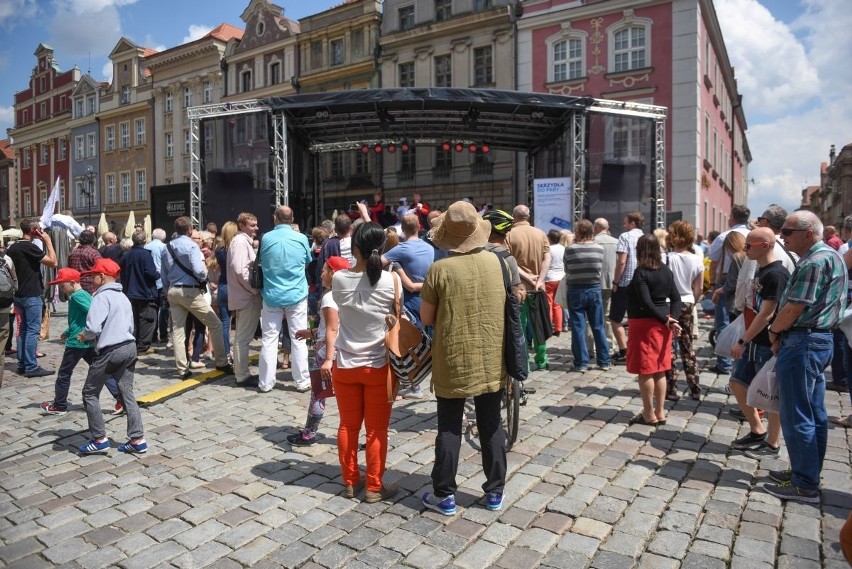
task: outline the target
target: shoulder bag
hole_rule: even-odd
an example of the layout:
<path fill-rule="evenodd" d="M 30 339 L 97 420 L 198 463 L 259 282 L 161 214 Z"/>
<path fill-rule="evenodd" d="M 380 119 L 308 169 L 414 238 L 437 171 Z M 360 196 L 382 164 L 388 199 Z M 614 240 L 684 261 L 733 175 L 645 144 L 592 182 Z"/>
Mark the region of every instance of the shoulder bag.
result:
<path fill-rule="evenodd" d="M 200 289 L 207 290 L 207 280 L 201 280 L 177 258 L 176 254 L 170 242 L 166 246 L 173 260 L 178 267 L 189 276 L 193 278 L 198 284 Z"/>
<path fill-rule="evenodd" d="M 501 256 L 497 254 L 498 260 L 501 268 L 506 296 L 504 307 L 504 358 L 507 374 L 519 381 L 525 381 L 528 376 L 528 354 L 525 343 L 525 338 L 521 324 L 520 313 L 520 303 L 512 291 L 511 284 L 506 264 Z"/>
<path fill-rule="evenodd" d="M 249 274 L 249 286 L 255 289 L 259 290 L 263 288 L 263 272 L 260 253 L 261 251 L 261 247 L 259 244 L 256 259 L 250 263 Z"/>
<path fill-rule="evenodd" d="M 430 378 L 432 366 L 431 338 L 422 330 L 401 316 L 400 295 L 398 277 L 391 272 L 394 284 L 394 311 L 385 317 L 388 330 L 385 335 L 386 347 L 390 368 L 401 387 L 406 389 L 420 385 L 426 378 Z"/>

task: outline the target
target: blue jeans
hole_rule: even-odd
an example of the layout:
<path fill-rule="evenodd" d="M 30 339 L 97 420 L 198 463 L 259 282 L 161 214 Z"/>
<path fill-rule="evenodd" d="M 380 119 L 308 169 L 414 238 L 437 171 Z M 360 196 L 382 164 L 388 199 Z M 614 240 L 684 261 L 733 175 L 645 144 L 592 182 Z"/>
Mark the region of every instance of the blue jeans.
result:
<path fill-rule="evenodd" d="M 727 296 L 722 292 L 714 308 L 714 328 L 716 332 L 716 337 L 730 323 L 727 306 Z M 732 366 L 732 359 L 721 356 L 717 356 L 717 366 L 724 372 L 729 373 Z"/>
<path fill-rule="evenodd" d="M 21 316 L 21 320 L 17 346 L 17 356 L 18 360 L 17 369 L 18 373 L 29 373 L 34 371 L 39 367 L 36 357 L 38 337 L 41 329 L 43 302 L 40 296 L 30 297 L 16 297 L 14 299 L 15 310 Z"/>
<path fill-rule="evenodd" d="M 55 395 L 53 403 L 58 409 L 67 410 L 68 404 L 67 398 L 70 388 L 71 377 L 75 368 L 81 359 L 91 366 L 95 353 L 94 348 L 76 348 L 66 346 L 58 372 L 55 387 Z M 120 389 L 115 379 L 111 377 L 106 380 L 105 385 L 109 391 L 117 401 L 122 402 Z"/>
<path fill-rule="evenodd" d="M 793 485 L 808 490 L 818 490 L 820 481 L 820 475 L 827 446 L 827 415 L 824 401 L 825 391 L 825 377 L 823 373 L 832 356 L 833 340 L 831 332 L 791 331 L 782 337 L 776 365 L 776 375 L 779 387 L 780 420 L 791 464 Z"/>
<path fill-rule="evenodd" d="M 230 344 L 230 326 L 231 318 L 228 306 L 228 284 L 220 284 L 218 288 L 217 296 L 220 319 L 222 323 L 222 330 L 225 350 L 228 354 L 231 351 Z"/>
<path fill-rule="evenodd" d="M 599 366 L 611 366 L 610 348 L 605 332 L 602 296 L 600 284 L 590 284 L 588 285 L 568 285 L 567 294 L 569 313 L 569 323 L 572 335 L 572 350 L 575 367 L 582 368 L 587 367 L 589 362 L 589 355 L 585 339 L 586 319 L 588 319 L 595 343 L 597 362 Z"/>

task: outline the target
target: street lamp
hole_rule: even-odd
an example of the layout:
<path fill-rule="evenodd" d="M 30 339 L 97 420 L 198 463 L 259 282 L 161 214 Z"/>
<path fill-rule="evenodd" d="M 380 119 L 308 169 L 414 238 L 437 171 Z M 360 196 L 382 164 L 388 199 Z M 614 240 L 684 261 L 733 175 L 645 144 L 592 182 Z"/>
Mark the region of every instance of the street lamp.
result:
<path fill-rule="evenodd" d="M 87 172 L 81 178 L 86 181 L 85 187 L 80 191 L 86 196 L 87 202 L 87 225 L 91 225 L 91 212 L 94 190 L 94 182 L 98 174 L 94 171 L 92 166 L 87 166 Z"/>

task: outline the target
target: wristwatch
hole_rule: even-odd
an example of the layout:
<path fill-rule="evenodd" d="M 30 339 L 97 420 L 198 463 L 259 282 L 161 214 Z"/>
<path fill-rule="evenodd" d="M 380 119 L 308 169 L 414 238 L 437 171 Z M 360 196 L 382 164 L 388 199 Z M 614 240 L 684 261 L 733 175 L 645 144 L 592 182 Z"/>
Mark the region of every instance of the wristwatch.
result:
<path fill-rule="evenodd" d="M 744 345 L 745 342 L 741 337 L 737 342 L 738 345 Z"/>

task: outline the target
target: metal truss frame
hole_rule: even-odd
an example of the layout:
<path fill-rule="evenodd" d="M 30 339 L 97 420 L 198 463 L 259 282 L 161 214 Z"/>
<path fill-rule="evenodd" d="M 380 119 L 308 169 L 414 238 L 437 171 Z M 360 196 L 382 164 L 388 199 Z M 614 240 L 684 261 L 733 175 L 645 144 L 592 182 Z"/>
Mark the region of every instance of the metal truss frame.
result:
<path fill-rule="evenodd" d="M 190 217 L 193 224 L 198 227 L 203 227 L 203 217 L 202 198 L 203 192 L 201 179 L 203 162 L 200 153 L 200 124 L 203 119 L 271 111 L 270 107 L 258 100 L 241 101 L 194 106 L 187 109 L 187 118 L 189 123 L 190 141 Z M 279 191 L 279 177 L 277 173 L 278 159 L 277 136 L 276 132 L 276 199 Z"/>
<path fill-rule="evenodd" d="M 586 113 L 574 113 L 569 126 L 570 146 L 566 145 L 566 150 L 571 154 L 567 157 L 570 161 L 573 180 L 573 221 L 577 222 L 585 217 L 586 195 L 586 164 L 587 160 L 586 145 Z"/>

